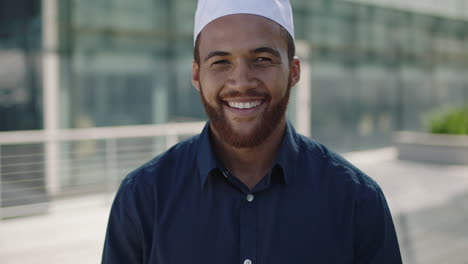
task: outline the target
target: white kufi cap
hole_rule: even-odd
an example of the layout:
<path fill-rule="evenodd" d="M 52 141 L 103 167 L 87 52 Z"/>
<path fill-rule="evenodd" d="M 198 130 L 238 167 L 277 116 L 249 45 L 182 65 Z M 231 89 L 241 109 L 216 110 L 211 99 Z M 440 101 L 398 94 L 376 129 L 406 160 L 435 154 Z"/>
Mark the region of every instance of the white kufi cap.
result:
<path fill-rule="evenodd" d="M 292 11 L 289 0 L 199 0 L 195 16 L 194 39 L 194 44 L 197 37 L 201 31 L 207 24 L 216 19 L 223 16 L 235 14 L 250 14 L 262 16 L 276 22 L 289 32 L 293 39 L 294 37 L 294 31 Z"/>

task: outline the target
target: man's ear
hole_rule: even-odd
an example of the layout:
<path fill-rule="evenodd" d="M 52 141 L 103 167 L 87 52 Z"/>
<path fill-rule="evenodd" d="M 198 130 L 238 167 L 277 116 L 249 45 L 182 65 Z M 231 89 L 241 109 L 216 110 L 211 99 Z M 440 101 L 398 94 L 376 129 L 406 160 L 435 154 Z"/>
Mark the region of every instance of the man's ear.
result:
<path fill-rule="evenodd" d="M 301 69 L 299 57 L 295 56 L 292 61 L 291 64 L 290 69 L 290 73 L 291 87 L 295 85 L 299 82 L 301 73 Z"/>
<path fill-rule="evenodd" d="M 200 68 L 198 63 L 194 61 L 193 60 L 192 67 L 192 84 L 196 90 L 200 92 Z"/>

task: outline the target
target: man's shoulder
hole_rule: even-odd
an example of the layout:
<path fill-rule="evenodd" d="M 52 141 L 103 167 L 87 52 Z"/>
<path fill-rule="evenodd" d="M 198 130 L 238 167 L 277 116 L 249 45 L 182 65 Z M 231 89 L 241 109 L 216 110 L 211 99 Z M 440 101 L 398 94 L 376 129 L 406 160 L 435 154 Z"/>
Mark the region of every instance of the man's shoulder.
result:
<path fill-rule="evenodd" d="M 196 135 L 180 142 L 150 160 L 134 170 L 127 175 L 122 182 L 121 188 L 125 187 L 129 188 L 142 187 L 140 186 L 151 187 L 160 182 L 161 177 L 173 175 L 179 170 L 190 167 L 191 163 L 194 163 L 196 158 L 198 139 L 200 135 Z"/>
<path fill-rule="evenodd" d="M 361 189 L 381 192 L 380 188 L 376 181 L 341 155 L 315 140 L 301 135 L 299 135 L 298 141 L 299 147 L 303 157 L 303 162 L 311 164 L 319 164 L 321 173 L 320 177 L 326 178 L 329 180 L 340 181 L 344 183 L 362 187 Z"/>

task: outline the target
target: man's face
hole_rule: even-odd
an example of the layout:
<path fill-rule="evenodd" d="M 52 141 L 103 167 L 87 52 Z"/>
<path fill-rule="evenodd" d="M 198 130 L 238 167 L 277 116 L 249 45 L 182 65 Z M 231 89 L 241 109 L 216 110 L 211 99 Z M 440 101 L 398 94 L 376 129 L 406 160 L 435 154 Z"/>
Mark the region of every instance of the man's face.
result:
<path fill-rule="evenodd" d="M 275 129 L 280 129 L 279 124 L 284 121 L 285 113 L 288 102 L 290 89 L 299 80 L 300 70 L 299 62 L 296 58 L 290 63 L 288 59 L 286 38 L 279 25 L 268 19 L 254 15 L 238 14 L 218 18 L 207 25 L 201 32 L 199 46 L 200 64 L 193 62 L 192 83 L 200 93 L 204 106 L 211 123 L 211 127 L 220 138 L 230 145 L 239 148 L 251 148 L 259 145 L 267 139 Z"/>

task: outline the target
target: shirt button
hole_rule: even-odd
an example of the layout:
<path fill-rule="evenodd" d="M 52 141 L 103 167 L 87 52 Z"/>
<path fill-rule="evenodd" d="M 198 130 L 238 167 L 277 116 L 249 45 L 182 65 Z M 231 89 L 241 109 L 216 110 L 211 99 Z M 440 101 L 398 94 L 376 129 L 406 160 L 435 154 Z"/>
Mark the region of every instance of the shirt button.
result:
<path fill-rule="evenodd" d="M 254 200 L 254 196 L 252 194 L 248 194 L 246 198 L 248 202 L 252 202 Z"/>
<path fill-rule="evenodd" d="M 244 264 L 252 264 L 252 261 L 250 259 L 246 259 L 244 262 Z"/>
<path fill-rule="evenodd" d="M 228 175 L 226 171 L 222 170 L 222 173 L 225 178 L 228 178 Z"/>

